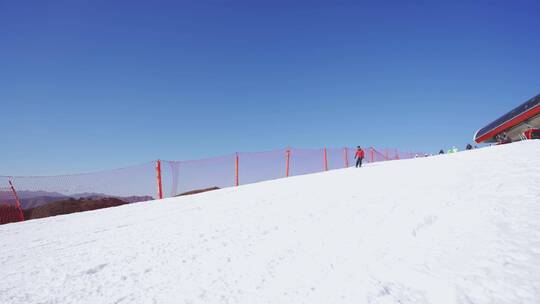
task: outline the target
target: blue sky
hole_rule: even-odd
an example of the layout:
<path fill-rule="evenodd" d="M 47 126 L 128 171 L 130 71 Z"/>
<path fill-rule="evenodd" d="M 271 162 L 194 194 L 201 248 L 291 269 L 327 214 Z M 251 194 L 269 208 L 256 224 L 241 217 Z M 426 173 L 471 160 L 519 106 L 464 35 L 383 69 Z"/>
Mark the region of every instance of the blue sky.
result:
<path fill-rule="evenodd" d="M 193 159 L 234 152 L 267 150 L 289 146 L 304 147 L 369 145 L 434 152 L 453 145 L 464 146 L 476 130 L 540 91 L 540 26 L 540 2 L 536 1 L 349 1 L 10 1 L 0 0 L 0 101 L 3 132 L 0 153 L 0 175 L 57 174 L 121 167 L 154 159 Z"/>

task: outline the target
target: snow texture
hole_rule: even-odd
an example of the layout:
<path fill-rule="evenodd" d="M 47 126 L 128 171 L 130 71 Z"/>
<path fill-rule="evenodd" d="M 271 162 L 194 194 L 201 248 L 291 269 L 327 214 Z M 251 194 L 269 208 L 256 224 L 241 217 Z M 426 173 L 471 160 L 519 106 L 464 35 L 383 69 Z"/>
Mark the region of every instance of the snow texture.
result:
<path fill-rule="evenodd" d="M 174 198 L 0 226 L 0 303 L 316 303 L 540 303 L 540 141 L 530 141 L 433 157 L 371 164 L 359 169 L 352 168 L 258 183 L 185 197 Z"/>

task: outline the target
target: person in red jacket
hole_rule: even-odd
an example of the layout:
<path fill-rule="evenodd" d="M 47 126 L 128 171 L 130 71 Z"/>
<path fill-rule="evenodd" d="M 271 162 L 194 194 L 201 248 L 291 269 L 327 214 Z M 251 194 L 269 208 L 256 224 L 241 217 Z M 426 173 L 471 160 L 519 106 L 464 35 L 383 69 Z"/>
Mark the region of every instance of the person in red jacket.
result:
<path fill-rule="evenodd" d="M 356 168 L 361 167 L 363 158 L 365 154 L 363 150 L 360 146 L 357 146 L 357 150 L 355 155 L 356 163 Z"/>

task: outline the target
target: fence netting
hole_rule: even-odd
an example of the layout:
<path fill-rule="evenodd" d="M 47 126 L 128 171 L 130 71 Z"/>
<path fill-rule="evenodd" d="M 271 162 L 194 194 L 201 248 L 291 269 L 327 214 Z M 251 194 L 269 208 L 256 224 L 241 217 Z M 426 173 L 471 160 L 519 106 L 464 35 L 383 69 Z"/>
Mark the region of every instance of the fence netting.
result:
<path fill-rule="evenodd" d="M 234 186 L 235 155 L 226 155 L 224 156 L 198 160 L 184 161 L 161 161 L 162 165 L 162 175 L 163 197 L 173 197 L 190 191 L 204 189 L 212 187 L 224 188 Z"/>
<path fill-rule="evenodd" d="M 23 220 L 97 209 L 144 201 L 189 194 L 286 177 L 326 171 L 354 166 L 356 148 L 331 148 L 309 149 L 286 148 L 272 151 L 260 152 L 245 152 L 198 160 L 178 161 L 154 161 L 126 168 L 90 173 L 53 176 L 0 176 L 0 224 Z M 364 148 L 365 154 L 364 163 L 412 158 L 422 154 L 399 151 L 395 149 L 384 149 Z"/>
<path fill-rule="evenodd" d="M 20 221 L 24 220 L 24 218 L 20 204 L 10 178 L 6 177 L 0 177 L 0 224 Z"/>

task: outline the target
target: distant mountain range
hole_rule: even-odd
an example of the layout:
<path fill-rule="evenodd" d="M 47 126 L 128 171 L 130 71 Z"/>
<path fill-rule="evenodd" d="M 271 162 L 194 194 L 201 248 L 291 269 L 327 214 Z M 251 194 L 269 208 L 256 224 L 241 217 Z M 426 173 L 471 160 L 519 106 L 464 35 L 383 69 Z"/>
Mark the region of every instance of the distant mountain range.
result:
<path fill-rule="evenodd" d="M 107 197 L 103 198 L 81 198 L 77 199 L 71 198 L 52 202 L 33 208 L 28 208 L 24 210 L 24 216 L 25 220 L 40 218 L 59 215 L 100 209 L 124 205 L 124 204 L 128 204 L 126 201 L 111 197 Z"/>
<path fill-rule="evenodd" d="M 24 209 L 28 209 L 33 208 L 53 202 L 61 200 L 66 200 L 71 198 L 76 199 L 84 199 L 91 200 L 107 198 L 116 198 L 126 203 L 130 203 L 144 201 L 153 200 L 154 198 L 150 196 L 120 196 L 108 195 L 101 193 L 81 193 L 70 195 L 65 195 L 57 192 L 37 191 L 21 190 L 23 191 L 17 191 L 17 193 L 21 202 L 21 207 Z M 3 203 L 14 204 L 15 199 L 11 191 L 0 191 L 0 204 Z"/>

